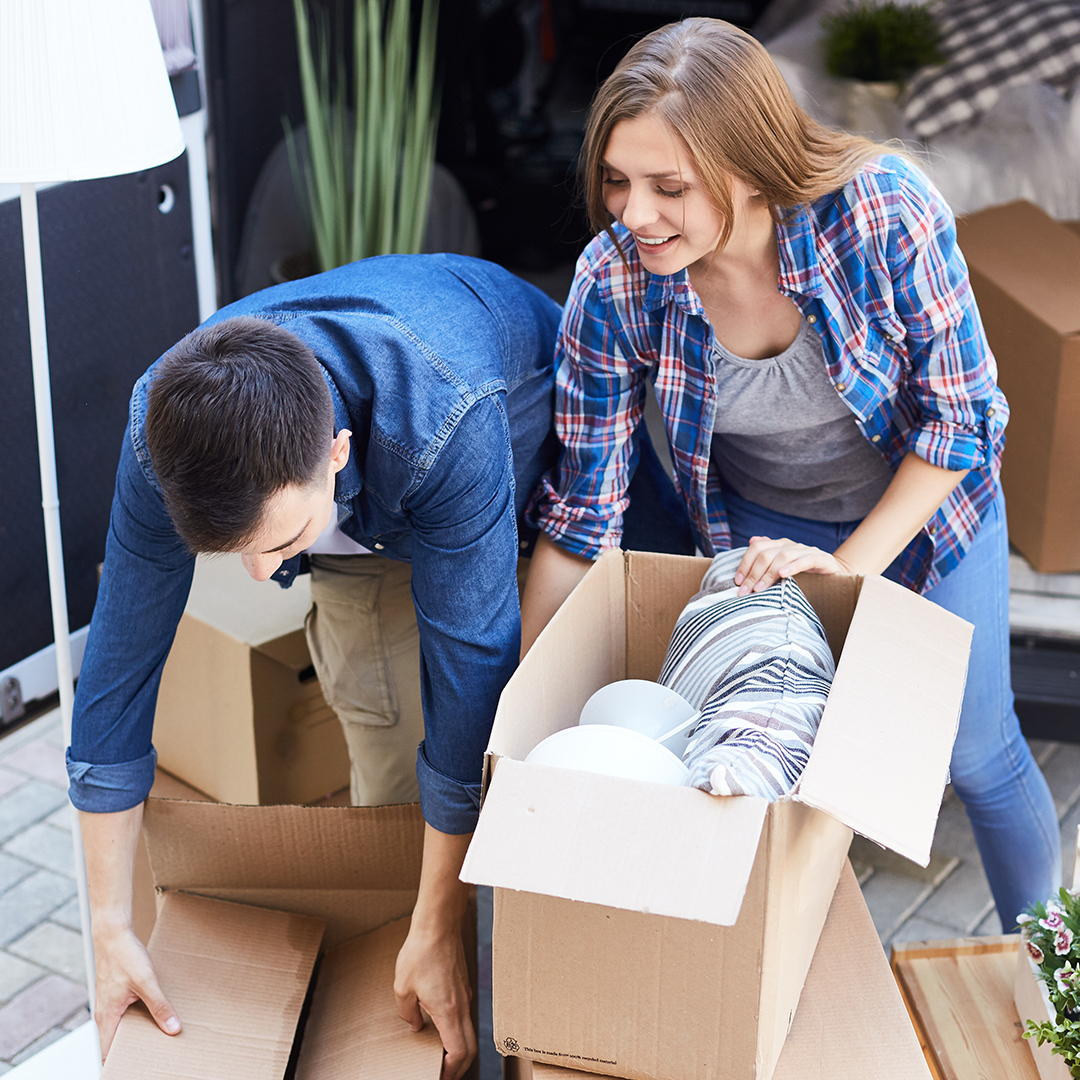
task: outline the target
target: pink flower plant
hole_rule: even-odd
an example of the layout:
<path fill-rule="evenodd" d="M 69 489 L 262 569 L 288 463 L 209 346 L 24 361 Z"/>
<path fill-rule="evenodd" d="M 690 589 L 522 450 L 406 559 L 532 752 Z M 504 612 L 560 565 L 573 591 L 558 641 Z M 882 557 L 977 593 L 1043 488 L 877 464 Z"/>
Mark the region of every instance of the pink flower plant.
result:
<path fill-rule="evenodd" d="M 1054 972 L 1054 980 L 1057 986 L 1058 991 L 1063 995 L 1077 988 L 1077 975 L 1079 974 L 1068 965 Z"/>
<path fill-rule="evenodd" d="M 1041 964 L 1044 958 L 1043 951 L 1036 945 L 1032 942 L 1028 941 L 1026 944 L 1027 951 L 1036 964 Z"/>
<path fill-rule="evenodd" d="M 1052 931 L 1057 931 L 1064 928 L 1064 921 L 1061 912 L 1056 909 L 1052 909 L 1048 907 L 1046 918 L 1038 920 L 1038 925 L 1043 928 Z"/>
<path fill-rule="evenodd" d="M 1062 925 L 1062 928 L 1055 933 L 1054 942 L 1054 950 L 1056 955 L 1061 956 L 1067 956 L 1072 946 L 1073 936 L 1073 932 Z"/>

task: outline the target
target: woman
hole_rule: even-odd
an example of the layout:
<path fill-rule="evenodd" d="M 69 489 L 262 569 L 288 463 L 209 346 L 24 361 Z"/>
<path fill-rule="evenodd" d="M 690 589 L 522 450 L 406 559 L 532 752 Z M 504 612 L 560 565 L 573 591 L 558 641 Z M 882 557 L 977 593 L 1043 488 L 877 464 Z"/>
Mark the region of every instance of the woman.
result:
<path fill-rule="evenodd" d="M 952 765 L 952 780 L 969 814 L 1004 929 L 1012 929 L 1019 911 L 1058 888 L 1061 850 L 1051 793 L 1019 732 L 1009 678 L 1007 532 L 998 474 L 1008 412 L 956 240 L 952 213 L 923 174 L 888 148 L 819 126 L 798 107 L 765 50 L 749 36 L 719 20 L 691 19 L 659 29 L 635 45 L 599 91 L 591 107 L 582 159 L 584 190 L 597 235 L 579 261 L 557 343 L 557 426 L 564 445 L 557 476 L 545 482 L 538 501 L 542 535 L 523 602 L 523 648 L 527 648 L 599 552 L 619 543 L 627 483 L 635 468 L 646 378 L 653 379 L 671 446 L 677 481 L 699 549 L 706 553 L 749 545 L 735 578 L 744 594 L 797 572 L 886 574 L 975 624 L 968 683 Z"/>

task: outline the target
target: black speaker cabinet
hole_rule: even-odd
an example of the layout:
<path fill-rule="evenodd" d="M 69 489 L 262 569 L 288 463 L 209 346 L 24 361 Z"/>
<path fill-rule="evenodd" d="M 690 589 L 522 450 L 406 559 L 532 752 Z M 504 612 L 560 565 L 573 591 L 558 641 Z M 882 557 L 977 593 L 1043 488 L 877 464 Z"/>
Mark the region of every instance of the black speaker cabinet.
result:
<path fill-rule="evenodd" d="M 106 179 L 63 184 L 38 192 L 38 201 L 63 542 L 71 628 L 88 624 L 96 595 L 96 566 L 102 560 L 120 444 L 126 427 L 131 386 L 150 363 L 198 323 L 187 162 L 186 155 L 150 171 Z M 50 644 L 53 640 L 41 503 L 19 199 L 0 202 L 0 470 L 0 671 Z"/>

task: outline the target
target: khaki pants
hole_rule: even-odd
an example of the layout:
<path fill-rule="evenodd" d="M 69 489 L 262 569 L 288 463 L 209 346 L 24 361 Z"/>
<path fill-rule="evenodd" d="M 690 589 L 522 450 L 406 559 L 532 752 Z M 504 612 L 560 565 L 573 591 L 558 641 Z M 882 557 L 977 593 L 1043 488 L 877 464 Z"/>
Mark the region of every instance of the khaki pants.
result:
<path fill-rule="evenodd" d="M 354 805 L 381 805 L 419 801 L 416 767 L 417 747 L 425 735 L 420 690 L 418 629 L 410 590 L 411 564 L 372 555 L 312 555 L 311 560 L 312 605 L 305 624 L 310 653 L 325 696 L 342 723 L 351 761 L 351 798 Z"/>

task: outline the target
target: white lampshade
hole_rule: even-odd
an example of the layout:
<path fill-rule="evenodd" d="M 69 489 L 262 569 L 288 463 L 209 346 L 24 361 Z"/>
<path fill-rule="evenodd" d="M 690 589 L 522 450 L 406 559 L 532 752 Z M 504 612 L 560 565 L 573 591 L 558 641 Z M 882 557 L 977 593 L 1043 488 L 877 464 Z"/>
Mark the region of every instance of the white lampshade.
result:
<path fill-rule="evenodd" d="M 185 147 L 149 0 L 0 0 L 0 182 L 18 183 L 75 180 L 120 175 L 153 167 L 177 157 Z"/>

